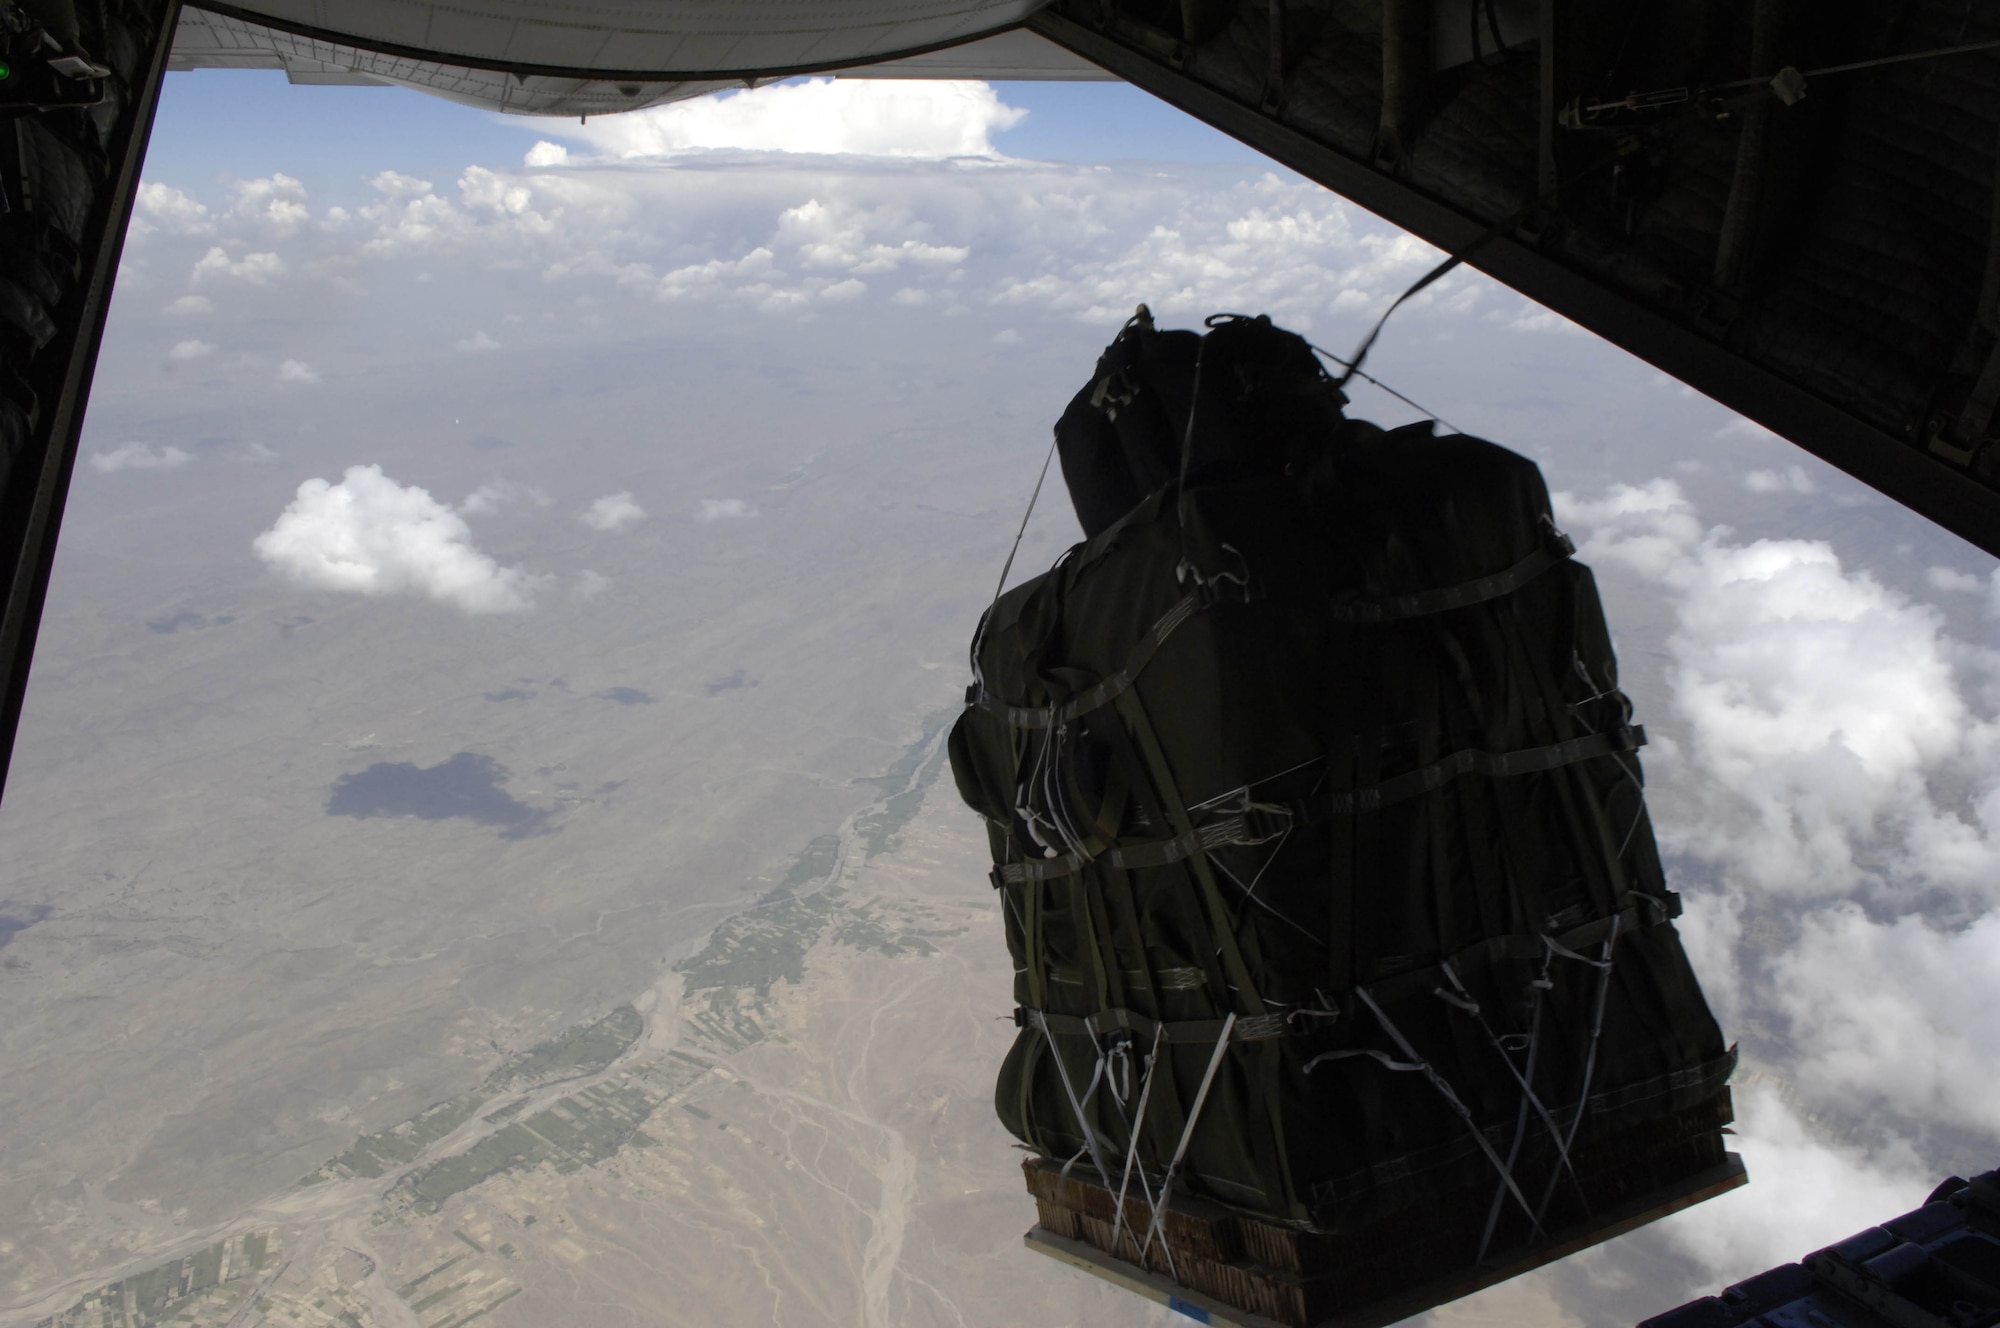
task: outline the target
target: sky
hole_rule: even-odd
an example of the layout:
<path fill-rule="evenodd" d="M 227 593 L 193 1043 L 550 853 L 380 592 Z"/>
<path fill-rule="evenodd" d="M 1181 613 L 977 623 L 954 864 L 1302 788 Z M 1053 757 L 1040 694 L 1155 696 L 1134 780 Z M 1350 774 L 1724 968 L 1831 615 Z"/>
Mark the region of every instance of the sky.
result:
<path fill-rule="evenodd" d="M 183 576 L 257 577 L 309 603 L 422 606 L 441 633 L 618 608 L 617 545 L 673 521 L 705 538 L 758 530 L 757 458 L 837 456 L 865 469 L 881 436 L 951 436 L 996 509 L 1019 510 L 1059 406 L 1139 300 L 1179 327 L 1217 310 L 1263 312 L 1339 352 L 1438 255 L 1421 243 L 1122 84 L 988 85 L 808 81 L 584 123 L 505 119 L 396 90 L 286 86 L 277 74 L 171 74 L 120 279 L 72 506 L 66 556 L 189 546 Z M 1641 721 L 1656 825 L 1688 913 L 1680 927 L 1727 1035 L 1745 1045 L 1738 1140 L 1753 1186 L 1567 1266 L 1561 1294 L 1587 1320 L 1646 1276 L 1694 1291 L 1753 1273 L 1915 1205 L 1947 1170 L 1976 1165 L 2000 1144 L 2000 865 L 2000 583 L 1989 559 L 1762 430 L 1476 273 L 1457 273 L 1405 305 L 1373 354 L 1371 370 L 1451 423 L 1541 461 L 1564 523 L 1599 574 Z M 620 446 L 650 429 L 699 432 L 720 458 L 697 484 Z M 1029 571 L 1075 537 L 1067 512 L 1045 500 L 1022 558 Z M 1400 424 L 1410 408 L 1363 389 L 1354 413 Z M 995 568 L 1009 518 L 976 528 Z M 560 437 L 564 418 L 588 420 L 589 439 Z M 868 480 L 888 505 L 898 480 Z"/>

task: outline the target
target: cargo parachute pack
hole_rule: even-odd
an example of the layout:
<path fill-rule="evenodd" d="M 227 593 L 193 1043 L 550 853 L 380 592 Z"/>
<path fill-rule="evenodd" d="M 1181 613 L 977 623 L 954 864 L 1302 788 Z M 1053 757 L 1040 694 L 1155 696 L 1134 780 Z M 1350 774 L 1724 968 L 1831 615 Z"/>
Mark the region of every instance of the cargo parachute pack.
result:
<path fill-rule="evenodd" d="M 1142 307 L 1056 426 L 1063 472 L 1087 537 L 1049 571 L 996 598 L 974 637 L 974 683 L 949 748 L 961 796 L 986 818 L 1016 984 L 1018 1035 L 997 1079 L 997 1113 L 1032 1153 L 1025 1166 L 1041 1219 L 1029 1242 L 1167 1301 L 1249 1323 L 1388 1322 L 1742 1182 L 1742 1167 L 1722 1146 L 1733 1062 L 1683 952 L 1644 801 L 1639 746 L 1593 580 L 1555 524 L 1538 467 L 1496 444 L 1419 425 L 1387 431 L 1343 416 L 1344 395 L 1305 341 L 1259 317 L 1217 316 L 1206 334 L 1158 330 Z"/>

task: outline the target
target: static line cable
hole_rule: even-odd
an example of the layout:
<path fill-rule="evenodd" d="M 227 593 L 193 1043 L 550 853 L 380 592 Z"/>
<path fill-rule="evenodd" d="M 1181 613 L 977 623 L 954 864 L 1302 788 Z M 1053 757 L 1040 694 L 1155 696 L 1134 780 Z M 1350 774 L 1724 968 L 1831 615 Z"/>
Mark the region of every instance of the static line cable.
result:
<path fill-rule="evenodd" d="M 1806 96 L 1810 79 L 2000 49 L 2000 39 L 1869 59 L 1802 71 L 1786 65 L 1772 75 L 1760 75 L 1707 86 L 1682 86 L 1635 92 L 1601 101 L 1573 100 L 1561 113 L 1562 122 L 1569 127 L 1594 127 L 1592 121 L 1610 111 L 1653 112 L 1684 106 L 1701 106 L 1714 95 L 1752 90 L 1767 91 L 1788 107 Z M 1714 113 L 1732 110 L 1740 101 L 1707 105 Z"/>
<path fill-rule="evenodd" d="M 1328 356 L 1346 366 L 1347 372 L 1335 382 L 1343 389 L 1350 378 L 1358 376 L 1366 378 L 1361 366 L 1390 317 L 1407 301 L 1469 259 L 1494 240 L 1511 233 L 1537 210 L 1551 203 L 1564 188 L 1592 175 L 1635 150 L 1632 145 L 1622 145 L 1568 177 L 1559 178 L 1514 211 L 1454 251 L 1405 290 L 1378 318 L 1349 360 Z"/>
<path fill-rule="evenodd" d="M 1979 42 L 1883 57 L 1802 71 L 1802 76 L 1808 79 L 1887 66 L 2000 49 L 2000 39 Z M 1769 84 L 1771 79 L 1759 76 L 1713 86 L 1709 91 L 1726 91 Z"/>
<path fill-rule="evenodd" d="M 995 591 L 987 611 L 981 618 L 970 649 L 971 670 L 979 687 L 984 690 L 984 680 L 980 670 L 980 656 L 992 612 L 1002 594 L 1026 530 L 1036 506 L 1058 446 L 1058 440 L 1053 438 L 1026 510 L 997 582 Z"/>
<path fill-rule="evenodd" d="M 1405 395 L 1351 363 L 1308 341 L 1308 347 L 1317 354 L 1349 371 L 1347 376 L 1358 377 L 1415 409 L 1453 433 L 1462 434 L 1466 432 L 1415 400 Z"/>
<path fill-rule="evenodd" d="M 995 605 L 1004 590 L 1005 584 L 1044 485 L 1046 477 L 1057 450 L 1057 441 L 1053 438 L 1028 505 L 997 583 L 993 599 Z"/>

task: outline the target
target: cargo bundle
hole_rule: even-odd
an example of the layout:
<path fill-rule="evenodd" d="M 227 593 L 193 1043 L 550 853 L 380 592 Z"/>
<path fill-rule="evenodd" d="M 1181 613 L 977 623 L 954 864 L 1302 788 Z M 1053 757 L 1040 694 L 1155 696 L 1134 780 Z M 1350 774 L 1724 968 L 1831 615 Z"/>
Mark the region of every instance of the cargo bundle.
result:
<path fill-rule="evenodd" d="M 1166 1297 L 1284 1324 L 1389 1322 L 1741 1182 L 1741 1167 L 1722 1148 L 1733 1062 L 1683 952 L 1644 800 L 1640 746 L 1592 578 L 1557 527 L 1536 465 L 1492 443 L 1419 425 L 1387 431 L 1344 416 L 1345 395 L 1305 341 L 1262 318 L 1219 316 L 1205 335 L 1158 330 L 1142 308 L 1056 427 L 1064 475 L 1087 537 L 1048 572 L 999 596 L 977 629 L 968 705 L 951 738 L 959 791 L 986 819 L 1015 978 L 1017 1036 L 995 1089 L 999 1117 L 1033 1154 L 1026 1173 L 1041 1219 L 1030 1241 Z"/>

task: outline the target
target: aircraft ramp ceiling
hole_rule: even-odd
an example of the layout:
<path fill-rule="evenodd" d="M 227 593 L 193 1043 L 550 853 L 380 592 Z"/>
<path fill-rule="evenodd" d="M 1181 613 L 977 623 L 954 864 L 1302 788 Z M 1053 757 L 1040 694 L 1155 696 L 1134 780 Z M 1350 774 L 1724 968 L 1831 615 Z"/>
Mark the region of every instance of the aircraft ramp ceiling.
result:
<path fill-rule="evenodd" d="M 176 64 L 223 62 L 228 49 L 265 52 L 301 78 L 379 77 L 518 112 L 608 112 L 814 70 L 873 76 L 1083 77 L 1092 65 L 1141 86 L 1443 248 L 1794 441 L 1985 548 L 2000 554 L 2000 446 L 1991 437 L 2000 380 L 2000 51 L 1958 49 L 2000 40 L 2000 0 L 1292 0 L 851 0 L 830 4 L 517 0 L 448 4 L 414 0 L 253 0 L 188 10 L 176 41 Z M 1837 66 L 1946 50 L 1956 53 L 1836 73 Z"/>

